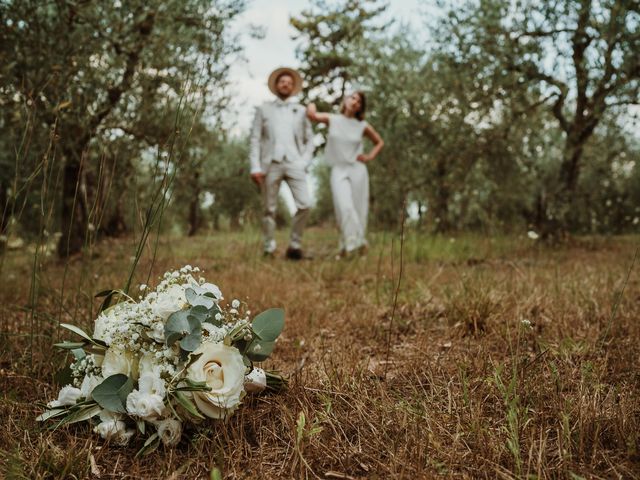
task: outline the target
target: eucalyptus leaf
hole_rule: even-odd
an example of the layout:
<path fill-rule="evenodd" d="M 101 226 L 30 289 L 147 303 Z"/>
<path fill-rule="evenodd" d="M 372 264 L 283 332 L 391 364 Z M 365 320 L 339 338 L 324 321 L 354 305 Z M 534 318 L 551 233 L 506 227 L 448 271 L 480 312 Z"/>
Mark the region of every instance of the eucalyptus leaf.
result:
<path fill-rule="evenodd" d="M 195 350 L 200 346 L 202 338 L 201 331 L 196 333 L 190 334 L 186 336 L 180 340 L 180 348 L 188 352 L 191 352 Z"/>
<path fill-rule="evenodd" d="M 126 413 L 126 398 L 133 389 L 133 382 L 130 378 L 123 374 L 116 374 L 107 378 L 92 391 L 92 397 L 101 407 L 111 412 Z"/>
<path fill-rule="evenodd" d="M 209 309 L 202 305 L 197 305 L 189 309 L 190 314 L 197 317 L 201 322 L 205 320 L 205 319 L 209 317 L 210 313 Z"/>
<path fill-rule="evenodd" d="M 71 352 L 74 356 L 76 360 L 81 360 L 86 357 L 86 355 L 85 351 L 81 348 L 75 348 L 77 349 L 72 349 Z"/>
<path fill-rule="evenodd" d="M 284 326 L 284 310 L 279 308 L 272 308 L 261 313 L 255 317 L 252 323 L 252 327 L 255 334 L 262 340 L 270 342 L 275 341 L 282 331 Z"/>
<path fill-rule="evenodd" d="M 275 347 L 275 342 L 269 342 L 261 340 L 255 339 L 249 346 L 246 352 L 246 356 L 251 360 L 255 362 L 261 362 L 266 360 L 270 355 L 273 351 Z"/>
<path fill-rule="evenodd" d="M 165 327 L 165 334 L 173 332 L 190 333 L 188 318 L 189 314 L 188 310 L 181 310 L 171 314 L 168 318 Z"/>
<path fill-rule="evenodd" d="M 165 341 L 166 345 L 170 347 L 183 336 L 181 332 L 172 332 L 168 334 L 165 331 Z"/>
<path fill-rule="evenodd" d="M 198 295 L 195 291 L 195 290 L 191 288 L 187 288 L 186 290 L 185 288 L 185 296 L 187 301 L 190 305 L 194 305 L 193 301 L 198 297 Z"/>

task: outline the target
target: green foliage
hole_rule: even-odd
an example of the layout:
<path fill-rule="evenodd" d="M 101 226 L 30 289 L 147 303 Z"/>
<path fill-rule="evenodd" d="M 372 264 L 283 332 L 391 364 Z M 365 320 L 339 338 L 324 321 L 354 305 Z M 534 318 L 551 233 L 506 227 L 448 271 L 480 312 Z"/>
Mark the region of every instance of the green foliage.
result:
<path fill-rule="evenodd" d="M 380 29 L 374 25 L 374 21 L 387 7 L 378 0 L 353 0 L 331 4 L 323 0 L 313 0 L 312 9 L 304 10 L 299 17 L 291 17 L 290 23 L 299 33 L 295 38 L 301 41 L 297 51 L 298 56 L 302 61 L 301 71 L 305 80 L 304 97 L 319 100 L 320 109 L 325 109 L 331 105 L 337 105 L 341 100 L 349 83 L 353 78 L 353 67 L 360 56 L 359 48 L 364 47 L 363 42 L 371 33 Z"/>
<path fill-rule="evenodd" d="M 638 228 L 637 187 L 639 149 L 636 120 L 626 104 L 637 102 L 640 73 L 637 67 L 638 27 L 637 14 L 628 2 L 618 0 L 596 4 L 565 0 L 552 9 L 547 2 L 467 1 L 462 5 L 441 2 L 439 14 L 424 19 L 428 32 L 421 35 L 407 27 L 376 29 L 373 15 L 356 18 L 367 9 L 356 11 L 359 2 L 320 3 L 291 22 L 300 31 L 298 56 L 309 79 L 304 93 L 326 110 L 338 103 L 341 92 L 352 87 L 366 91 L 369 121 L 386 141 L 381 155 L 369 165 L 371 192 L 371 224 L 386 229 L 398 227 L 406 203 L 416 224 L 436 231 L 471 230 L 490 232 L 534 229 L 540 233 L 629 231 Z M 313 219 L 318 222 L 332 216 L 327 169 L 317 168 L 319 208 Z M 316 88 L 324 74 L 328 88 Z"/>
<path fill-rule="evenodd" d="M 116 374 L 108 377 L 93 389 L 92 396 L 96 403 L 101 407 L 111 412 L 118 413 L 126 413 L 126 398 L 133 389 L 133 381 L 128 376 L 121 374 Z"/>
<path fill-rule="evenodd" d="M 57 3 L 25 2 L 3 2 L 0 6 L 0 56 L 3 60 L 0 72 L 0 102 L 3 106 L 0 122 L 3 132 L 0 165 L 11 165 L 9 169 L 0 168 L 0 193 L 7 194 L 9 184 L 16 185 L 2 201 L 3 225 L 10 216 L 20 217 L 26 206 L 45 205 L 28 229 L 35 230 L 64 228 L 60 253 L 72 253 L 103 228 L 106 233 L 117 234 L 131 226 L 135 217 L 126 218 L 125 213 L 158 180 L 158 165 L 172 157 L 175 163 L 164 169 L 189 168 L 207 157 L 194 154 L 198 146 L 191 144 L 189 153 L 184 146 L 194 125 L 203 130 L 209 129 L 229 99 L 225 89 L 231 61 L 239 51 L 238 42 L 229 32 L 230 23 L 245 7 L 245 1 L 210 0 L 101 2 L 94 0 L 79 3 L 65 0 Z M 146 169 L 149 175 L 138 185 L 136 171 Z M 86 194 L 77 196 L 79 187 Z M 194 137 L 202 141 L 204 133 Z"/>

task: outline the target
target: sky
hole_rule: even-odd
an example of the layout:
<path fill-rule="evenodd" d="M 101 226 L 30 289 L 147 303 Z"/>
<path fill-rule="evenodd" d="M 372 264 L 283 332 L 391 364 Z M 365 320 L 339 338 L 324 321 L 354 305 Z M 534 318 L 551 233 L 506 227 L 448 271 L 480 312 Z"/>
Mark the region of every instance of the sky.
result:
<path fill-rule="evenodd" d="M 299 64 L 295 56 L 296 43 L 292 38 L 296 31 L 289 23 L 290 16 L 296 16 L 311 5 L 308 0 L 251 0 L 247 9 L 237 21 L 236 27 L 239 32 L 247 31 L 254 25 L 263 27 L 265 35 L 263 39 L 254 39 L 244 34 L 243 44 L 245 49 L 246 62 L 237 62 L 232 69 L 231 77 L 235 99 L 232 104 L 233 116 L 235 123 L 232 133 L 239 135 L 249 130 L 254 106 L 272 98 L 266 84 L 269 73 L 279 66 L 290 66 L 295 68 Z M 418 29 L 422 21 L 420 12 L 433 0 L 388 0 L 389 5 L 385 17 L 398 23 L 404 22 Z"/>

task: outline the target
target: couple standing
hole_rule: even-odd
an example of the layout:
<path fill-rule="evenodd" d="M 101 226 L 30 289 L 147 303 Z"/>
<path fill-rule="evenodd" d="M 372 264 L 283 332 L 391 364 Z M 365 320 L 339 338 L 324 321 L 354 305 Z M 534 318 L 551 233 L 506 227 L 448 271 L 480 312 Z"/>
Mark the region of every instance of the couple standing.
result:
<path fill-rule="evenodd" d="M 346 255 L 360 249 L 366 249 L 367 243 L 365 238 L 369 196 L 369 180 L 365 163 L 374 159 L 383 146 L 383 141 L 374 129 L 364 120 L 365 106 L 365 95 L 360 91 L 343 98 L 340 114 L 334 114 L 317 112 L 315 105 L 311 103 L 306 109 L 291 98 L 302 90 L 302 78 L 296 70 L 289 68 L 278 68 L 268 78 L 269 89 L 277 98 L 256 108 L 251 134 L 250 147 L 250 173 L 253 180 L 261 189 L 264 203 L 263 230 L 265 255 L 273 256 L 276 249 L 275 233 L 275 216 L 280 185 L 283 180 L 287 183 L 292 193 L 296 208 L 292 223 L 290 242 L 285 254 L 287 259 L 298 260 L 303 259 L 302 236 L 311 205 L 307 179 L 307 173 L 313 157 L 313 133 L 310 121 L 329 125 L 325 153 L 326 160 L 331 167 L 331 188 L 337 222 L 341 233 L 340 246 L 341 255 Z M 375 145 L 368 154 L 363 153 L 363 139 L 366 135 Z"/>

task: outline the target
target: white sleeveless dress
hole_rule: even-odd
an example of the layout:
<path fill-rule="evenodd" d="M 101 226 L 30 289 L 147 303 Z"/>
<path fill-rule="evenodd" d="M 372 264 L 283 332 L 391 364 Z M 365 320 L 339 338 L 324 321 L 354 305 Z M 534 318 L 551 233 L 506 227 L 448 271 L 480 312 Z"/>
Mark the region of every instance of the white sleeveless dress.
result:
<path fill-rule="evenodd" d="M 363 152 L 363 133 L 367 123 L 353 118 L 349 118 L 341 114 L 330 114 L 327 142 L 325 149 L 325 159 L 331 167 L 330 181 L 337 223 L 341 233 L 340 249 L 349 252 L 366 245 L 366 231 L 369 197 L 369 181 L 367 168 L 364 163 L 357 161 L 357 157 Z"/>

